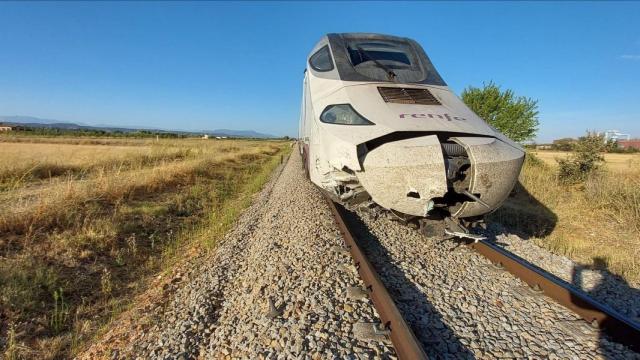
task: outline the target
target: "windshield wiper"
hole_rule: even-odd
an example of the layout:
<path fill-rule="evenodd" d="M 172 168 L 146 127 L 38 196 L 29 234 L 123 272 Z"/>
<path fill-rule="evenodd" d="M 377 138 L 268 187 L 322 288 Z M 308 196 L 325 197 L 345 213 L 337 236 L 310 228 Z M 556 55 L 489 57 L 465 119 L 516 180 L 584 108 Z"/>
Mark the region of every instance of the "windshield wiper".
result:
<path fill-rule="evenodd" d="M 395 81 L 397 77 L 397 75 L 390 68 L 368 55 L 368 53 L 363 49 L 359 46 L 356 46 L 356 48 L 361 57 L 364 57 L 371 61 L 386 72 L 387 76 L 390 81 Z"/>

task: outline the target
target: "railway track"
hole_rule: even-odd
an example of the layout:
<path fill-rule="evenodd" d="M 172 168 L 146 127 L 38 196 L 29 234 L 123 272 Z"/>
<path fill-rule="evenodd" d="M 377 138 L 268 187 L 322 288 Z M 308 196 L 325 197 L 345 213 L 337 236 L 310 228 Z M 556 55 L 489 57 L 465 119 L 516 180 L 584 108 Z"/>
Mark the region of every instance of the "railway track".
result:
<path fill-rule="evenodd" d="M 529 285 L 534 291 L 543 293 L 564 307 L 573 311 L 594 327 L 603 331 L 614 341 L 626 346 L 633 351 L 640 352 L 640 325 L 608 306 L 594 299 L 566 282 L 502 248 L 488 241 L 481 241 L 466 244 L 488 259 L 499 268 L 506 270 Z M 403 317 L 377 274 L 375 269 L 362 250 L 344 218 L 344 209 L 325 196 L 336 223 L 353 258 L 359 273 L 379 314 L 399 357 L 403 359 L 427 359 L 426 353 Z"/>
<path fill-rule="evenodd" d="M 388 332 L 397 354 L 402 359 L 426 359 L 427 357 L 422 347 L 405 321 L 385 287 L 379 278 L 374 268 L 360 248 L 344 220 L 341 211 L 345 211 L 341 208 L 338 208 L 334 202 L 329 198 L 325 196 L 325 198 L 335 219 L 336 224 L 344 239 L 345 244 L 353 258 L 357 269 L 366 287 L 385 328 Z"/>
<path fill-rule="evenodd" d="M 561 305 L 573 311 L 593 326 L 598 328 L 606 333 L 616 342 L 625 345 L 636 352 L 640 352 L 640 324 L 629 319 L 612 308 L 594 299 L 570 284 L 496 245 L 490 242 L 483 240 L 469 245 L 469 246 L 498 266 L 504 269 L 525 282 L 535 290 L 540 291 Z"/>

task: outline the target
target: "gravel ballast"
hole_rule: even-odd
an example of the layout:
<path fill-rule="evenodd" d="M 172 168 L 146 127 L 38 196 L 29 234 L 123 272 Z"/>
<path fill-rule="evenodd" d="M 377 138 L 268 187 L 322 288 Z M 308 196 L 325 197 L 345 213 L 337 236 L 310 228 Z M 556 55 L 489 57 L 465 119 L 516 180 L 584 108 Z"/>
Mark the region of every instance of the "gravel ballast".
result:
<path fill-rule="evenodd" d="M 640 358 L 637 354 L 616 343 L 612 343 L 576 315 L 544 296 L 531 291 L 528 286 L 505 271 L 496 268 L 487 260 L 465 246 L 458 246 L 454 241 L 441 241 L 425 237 L 417 231 L 384 217 L 374 219 L 365 213 L 351 213 L 348 222 L 360 240 L 363 248 L 380 274 L 383 281 L 394 297 L 399 308 L 430 356 L 437 358 L 484 358 L 629 359 Z M 543 250 L 531 248 L 536 252 Z"/>
<path fill-rule="evenodd" d="M 363 286 L 348 254 L 328 208 L 319 192 L 304 176 L 299 153 L 294 150 L 289 161 L 274 176 L 240 218 L 235 227 L 200 265 L 184 273 L 164 305 L 150 310 L 151 324 L 128 335 L 128 344 L 111 353 L 112 358 L 195 359 L 264 358 L 343 359 L 387 359 L 396 357 L 391 343 L 370 332 L 371 324 L 380 321 L 370 301 L 357 290 Z M 523 283 L 464 246 L 424 237 L 415 230 L 384 217 L 374 219 L 366 214 L 348 213 L 347 222 L 430 358 L 461 358 L 640 359 L 638 355 L 602 336 L 576 315 L 545 297 L 532 291 Z M 548 253 L 534 245 L 513 244 L 520 256 L 533 259 Z"/>
<path fill-rule="evenodd" d="M 495 237 L 496 243 L 502 246 L 507 250 L 538 266 L 580 289 L 597 300 L 611 307 L 627 317 L 640 323 L 640 290 L 632 284 L 627 283 L 622 277 L 614 275 L 606 270 L 597 267 L 578 264 L 564 256 L 554 254 L 536 245 L 530 240 L 526 240 L 514 234 L 508 234 L 503 228 Z"/>
<path fill-rule="evenodd" d="M 199 273 L 177 290 L 154 326 L 131 347 L 130 352 L 142 358 L 265 358 L 309 356 L 313 358 L 393 358 L 394 352 L 390 342 L 358 336 L 353 328 L 359 323 L 369 323 L 378 321 L 372 305 L 367 298 L 347 297 L 349 287 L 362 286 L 348 254 L 339 250 L 343 242 L 334 224 L 329 210 L 319 193 L 303 176 L 300 157 L 296 150 L 278 178 L 266 186 L 252 206 L 241 217 L 235 229 L 227 235 L 216 251 Z"/>

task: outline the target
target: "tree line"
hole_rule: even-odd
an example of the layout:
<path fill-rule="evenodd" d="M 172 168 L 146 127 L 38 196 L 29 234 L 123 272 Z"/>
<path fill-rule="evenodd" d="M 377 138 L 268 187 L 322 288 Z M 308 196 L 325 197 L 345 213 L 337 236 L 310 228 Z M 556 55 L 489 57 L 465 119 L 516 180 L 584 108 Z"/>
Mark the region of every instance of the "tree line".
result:
<path fill-rule="evenodd" d="M 146 130 L 134 130 L 130 131 L 116 130 L 88 129 L 68 129 L 60 128 L 34 127 L 22 125 L 11 125 L 12 131 L 6 134 L 17 135 L 42 136 L 63 136 L 86 137 L 108 137 L 131 138 L 185 138 L 199 136 L 195 134 L 180 133 Z"/>

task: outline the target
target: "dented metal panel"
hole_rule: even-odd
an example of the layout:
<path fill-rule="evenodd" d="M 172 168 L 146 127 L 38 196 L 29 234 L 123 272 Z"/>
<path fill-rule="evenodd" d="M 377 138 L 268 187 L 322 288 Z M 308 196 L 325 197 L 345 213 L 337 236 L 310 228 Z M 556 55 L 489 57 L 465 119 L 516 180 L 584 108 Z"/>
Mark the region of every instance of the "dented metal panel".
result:
<path fill-rule="evenodd" d="M 431 198 L 443 196 L 447 192 L 447 187 L 444 161 L 437 136 L 431 135 L 386 143 L 368 152 L 363 163 L 364 171 L 355 173 L 358 178 L 373 200 L 381 206 L 414 216 L 425 216 L 432 206 Z"/>
<path fill-rule="evenodd" d="M 469 188 L 470 192 L 478 197 L 490 207 L 489 209 L 477 202 L 470 201 L 466 202 L 452 215 L 458 217 L 467 217 L 485 214 L 498 208 L 507 197 L 515 185 L 524 160 L 524 152 L 494 138 L 474 137 L 456 137 L 451 139 L 464 146 L 471 162 L 472 176 Z"/>

